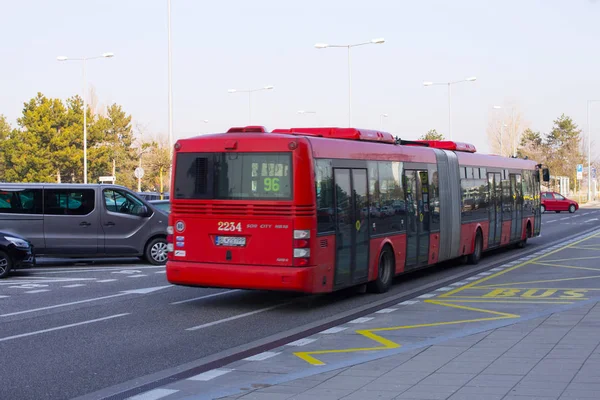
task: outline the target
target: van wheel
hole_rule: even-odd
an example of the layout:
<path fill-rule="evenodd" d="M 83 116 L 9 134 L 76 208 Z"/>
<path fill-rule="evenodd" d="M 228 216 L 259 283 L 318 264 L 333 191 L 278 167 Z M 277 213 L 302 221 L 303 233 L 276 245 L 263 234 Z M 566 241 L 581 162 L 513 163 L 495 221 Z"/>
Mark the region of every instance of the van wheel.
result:
<path fill-rule="evenodd" d="M 150 263 L 154 265 L 162 265 L 166 264 L 168 255 L 167 248 L 167 242 L 165 238 L 158 237 L 151 240 L 146 247 L 145 255 L 145 259 Z"/>
<path fill-rule="evenodd" d="M 468 255 L 467 259 L 469 264 L 476 265 L 480 261 L 482 252 L 483 245 L 483 241 L 482 237 L 481 232 L 482 231 L 478 230 L 476 235 L 475 244 L 474 250 L 472 254 Z"/>
<path fill-rule="evenodd" d="M 11 259 L 6 252 L 2 251 L 0 251 L 0 278 L 3 278 L 7 276 L 10 271 L 12 267 L 12 261 Z"/>
<path fill-rule="evenodd" d="M 392 283 L 395 270 L 394 256 L 389 246 L 385 246 L 382 250 L 379 257 L 378 275 L 376 280 L 368 283 L 367 290 L 372 293 L 384 293 L 388 291 Z"/>

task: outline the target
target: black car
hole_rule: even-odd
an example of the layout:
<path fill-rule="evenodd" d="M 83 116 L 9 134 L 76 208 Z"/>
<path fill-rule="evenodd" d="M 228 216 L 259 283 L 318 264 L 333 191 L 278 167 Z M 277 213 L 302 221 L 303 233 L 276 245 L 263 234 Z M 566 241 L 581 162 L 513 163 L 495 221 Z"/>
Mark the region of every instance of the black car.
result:
<path fill-rule="evenodd" d="M 11 270 L 22 268 L 29 268 L 35 266 L 35 257 L 32 244 L 26 239 L 18 235 L 0 231 L 0 278 L 6 277 Z"/>

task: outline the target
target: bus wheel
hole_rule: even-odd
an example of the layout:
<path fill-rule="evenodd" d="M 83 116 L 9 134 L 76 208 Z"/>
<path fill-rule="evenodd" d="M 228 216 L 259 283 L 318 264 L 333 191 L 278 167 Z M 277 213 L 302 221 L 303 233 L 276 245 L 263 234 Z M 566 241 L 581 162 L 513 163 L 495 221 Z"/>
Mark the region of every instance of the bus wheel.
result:
<path fill-rule="evenodd" d="M 482 235 L 480 230 L 478 230 L 476 235 L 475 244 L 474 250 L 472 254 L 468 255 L 468 263 L 474 265 L 478 264 L 481 258 L 483 243 Z"/>
<path fill-rule="evenodd" d="M 529 223 L 527 226 L 526 233 L 526 237 L 522 240 L 517 243 L 517 248 L 519 248 L 521 249 L 525 247 L 527 242 L 528 238 L 531 237 L 531 226 Z"/>
<path fill-rule="evenodd" d="M 393 280 L 395 268 L 394 256 L 389 246 L 385 246 L 382 250 L 379 257 L 378 275 L 376 280 L 368 283 L 367 290 L 372 293 L 384 293 L 388 291 Z"/>

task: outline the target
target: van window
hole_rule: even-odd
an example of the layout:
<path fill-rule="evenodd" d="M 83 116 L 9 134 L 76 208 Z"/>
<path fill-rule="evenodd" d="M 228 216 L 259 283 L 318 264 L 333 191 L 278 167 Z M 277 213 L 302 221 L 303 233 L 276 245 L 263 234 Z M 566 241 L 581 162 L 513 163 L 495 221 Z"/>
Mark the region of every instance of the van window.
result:
<path fill-rule="evenodd" d="M 107 189 L 103 191 L 106 207 L 108 211 L 125 214 L 134 215 L 139 215 L 141 212 L 141 207 L 145 205 L 140 200 L 126 192 L 119 190 L 111 189 Z"/>
<path fill-rule="evenodd" d="M 95 191 L 92 189 L 77 189 L 73 190 L 65 189 L 44 189 L 44 212 L 48 215 L 86 215 L 92 212 L 95 207 Z"/>
<path fill-rule="evenodd" d="M 4 189 L 0 188 L 0 213 L 21 214 L 42 214 L 42 189 L 26 189 L 22 190 Z"/>

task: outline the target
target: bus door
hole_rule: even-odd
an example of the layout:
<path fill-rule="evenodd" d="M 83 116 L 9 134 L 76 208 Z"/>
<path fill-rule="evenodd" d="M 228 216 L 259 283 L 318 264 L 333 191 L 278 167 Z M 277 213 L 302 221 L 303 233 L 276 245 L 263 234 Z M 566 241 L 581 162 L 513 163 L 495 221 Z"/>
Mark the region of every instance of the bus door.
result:
<path fill-rule="evenodd" d="M 405 200 L 406 204 L 407 224 L 407 231 L 406 268 L 410 269 L 427 263 L 429 250 L 430 223 L 429 194 L 428 171 L 414 170 L 404 170 Z"/>
<path fill-rule="evenodd" d="M 522 185 L 521 180 L 521 175 L 510 174 L 510 178 L 511 196 L 513 200 L 513 204 L 511 220 L 511 241 L 515 241 L 520 239 L 522 231 L 522 198 L 521 189 Z"/>
<path fill-rule="evenodd" d="M 502 217 L 502 198 L 501 177 L 501 173 L 488 173 L 488 186 L 490 202 L 488 209 L 489 227 L 489 231 L 488 246 L 491 247 L 499 245 L 501 241 Z"/>
<path fill-rule="evenodd" d="M 336 261 L 334 285 L 338 287 L 364 281 L 368 278 L 369 262 L 369 244 L 368 215 L 369 207 L 368 200 L 367 169 L 334 168 L 336 215 Z"/>

